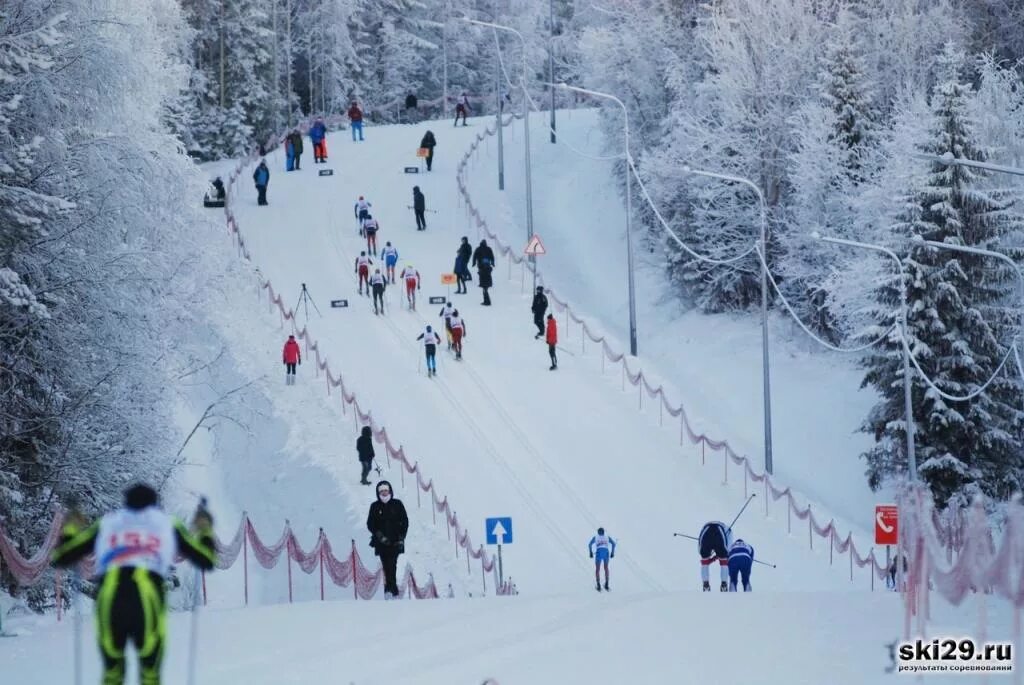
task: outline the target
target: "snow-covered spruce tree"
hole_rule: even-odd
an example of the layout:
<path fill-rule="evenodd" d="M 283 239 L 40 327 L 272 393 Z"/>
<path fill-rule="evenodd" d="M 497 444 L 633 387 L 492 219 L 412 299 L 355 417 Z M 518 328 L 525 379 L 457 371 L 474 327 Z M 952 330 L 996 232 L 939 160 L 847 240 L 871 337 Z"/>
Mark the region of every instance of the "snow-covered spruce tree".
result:
<path fill-rule="evenodd" d="M 934 165 L 923 181 L 908 189 L 892 231 L 894 249 L 902 253 L 908 301 L 908 334 L 911 350 L 923 370 L 944 393 L 961 396 L 981 392 L 973 400 L 953 402 L 940 397 L 912 367 L 912 394 L 918 470 L 941 506 L 952 500 L 961 502 L 979 492 L 1001 499 L 1020 489 L 1024 471 L 1021 447 L 1021 382 L 1008 366 L 982 391 L 981 387 L 995 374 L 1019 325 L 1019 311 L 1014 302 L 1017 286 L 1013 270 L 995 259 L 927 247 L 915 240 L 919 239 L 986 248 L 999 248 L 1001 236 L 1019 228 L 1022 219 L 1008 193 L 980 189 L 980 172 L 965 167 Z M 866 360 L 867 372 L 863 384 L 875 387 L 884 398 L 872 411 L 861 429 L 875 436 L 876 445 L 863 456 L 867 459 L 869 484 L 875 489 L 886 479 L 904 476 L 907 466 L 901 347 L 895 334 Z M 938 66 L 948 76 L 936 86 L 932 96 L 933 115 L 928 138 L 917 145 L 923 153 L 986 160 L 987 152 L 979 147 L 969 111 L 973 90 L 960 79 L 964 56 L 947 45 Z M 878 291 L 878 314 L 883 326 L 891 324 L 899 305 L 899 288 L 891 282 Z M 878 327 L 866 335 L 878 335 L 884 328 Z"/>
<path fill-rule="evenodd" d="M 800 318 L 834 343 L 844 338 L 846 326 L 841 314 L 834 309 L 831 276 L 842 267 L 838 264 L 847 254 L 808 238 L 814 229 L 825 235 L 852 238 L 857 215 L 855 204 L 861 185 L 875 173 L 877 162 L 877 113 L 872 97 L 870 80 L 856 43 L 857 34 L 848 14 L 838 20 L 828 43 L 820 73 L 818 96 L 800 107 L 792 121 L 796 150 L 790 157 L 789 182 L 792 188 L 786 210 L 789 229 L 783 233 L 777 270 L 784 276 L 783 289 Z"/>

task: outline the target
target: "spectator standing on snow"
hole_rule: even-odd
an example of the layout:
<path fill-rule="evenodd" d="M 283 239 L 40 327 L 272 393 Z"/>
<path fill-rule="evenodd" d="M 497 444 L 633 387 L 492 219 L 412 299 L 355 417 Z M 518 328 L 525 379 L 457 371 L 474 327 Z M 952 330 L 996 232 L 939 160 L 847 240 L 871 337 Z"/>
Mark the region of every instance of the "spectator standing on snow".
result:
<path fill-rule="evenodd" d="M 468 238 L 463 236 L 457 252 L 454 271 L 457 277 L 457 289 L 456 294 L 467 294 L 466 282 L 471 281 L 471 274 L 469 268 L 470 261 L 473 251 L 468 242 Z"/>
<path fill-rule="evenodd" d="M 467 94 L 464 91 L 457 101 L 456 108 L 456 114 L 454 126 L 458 125 L 459 118 L 461 115 L 463 122 L 463 126 L 467 126 L 466 119 L 469 109 L 469 103 Z"/>
<path fill-rule="evenodd" d="M 303 135 L 296 129 L 291 132 L 289 136 L 292 143 L 294 159 L 294 170 L 300 170 L 300 165 L 301 155 L 303 151 Z"/>
<path fill-rule="evenodd" d="M 546 330 L 545 335 L 545 339 L 548 346 L 551 363 L 549 370 L 557 370 L 557 365 L 556 349 L 558 340 L 557 333 L 557 325 L 556 320 L 553 314 L 548 314 Z"/>
<path fill-rule="evenodd" d="M 270 175 L 265 159 L 262 159 L 254 172 L 253 178 L 258 195 L 258 205 L 263 206 L 268 205 L 266 194 Z"/>
<path fill-rule="evenodd" d="M 283 362 L 286 367 L 286 385 L 295 385 L 296 366 L 301 364 L 301 350 L 299 345 L 294 336 L 290 334 L 288 339 L 284 345 L 283 352 Z"/>
<path fill-rule="evenodd" d="M 389 481 L 381 480 L 376 487 L 377 497 L 370 507 L 367 519 L 367 527 L 372 536 L 370 544 L 381 561 L 384 574 L 384 586 L 385 594 L 397 599 L 399 593 L 397 583 L 397 559 L 405 551 L 404 545 L 409 523 L 406 511 L 402 502 L 393 496 L 393 490 Z"/>
<path fill-rule="evenodd" d="M 491 306 L 491 302 L 488 290 L 493 286 L 492 273 L 495 263 L 494 251 L 487 245 L 486 240 L 481 240 L 480 244 L 473 253 L 472 258 L 472 265 L 478 268 L 478 283 L 483 291 L 483 306 Z"/>
<path fill-rule="evenodd" d="M 427 155 L 425 159 L 427 167 L 427 171 L 431 171 L 434 153 L 434 149 L 436 145 L 436 140 L 432 131 L 428 130 L 421 140 L 420 147 L 428 150 Z"/>
<path fill-rule="evenodd" d="M 363 113 L 355 100 L 352 104 L 347 113 L 351 123 L 352 135 L 353 142 L 355 142 L 357 133 L 358 131 L 359 141 L 363 141 Z"/>
<path fill-rule="evenodd" d="M 545 334 L 544 318 L 548 305 L 548 301 L 542 286 L 537 286 L 536 292 L 532 303 L 531 310 L 534 316 L 534 322 L 538 331 L 534 339 L 538 339 Z"/>
<path fill-rule="evenodd" d="M 413 191 L 413 207 L 417 225 L 417 230 L 426 230 L 425 211 L 425 197 L 418 186 L 414 186 Z"/>
<path fill-rule="evenodd" d="M 360 483 L 366 485 L 372 484 L 366 479 L 371 469 L 375 454 L 372 438 L 372 432 L 370 426 L 364 426 L 356 442 L 357 455 L 361 465 L 361 478 Z"/>

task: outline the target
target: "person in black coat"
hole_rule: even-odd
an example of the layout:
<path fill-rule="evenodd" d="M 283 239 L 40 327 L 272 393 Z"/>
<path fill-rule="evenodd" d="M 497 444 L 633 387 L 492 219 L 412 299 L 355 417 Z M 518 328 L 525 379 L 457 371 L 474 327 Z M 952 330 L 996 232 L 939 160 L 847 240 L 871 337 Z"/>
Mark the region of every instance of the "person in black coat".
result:
<path fill-rule="evenodd" d="M 420 148 L 427 148 L 428 153 L 425 159 L 428 171 L 431 170 L 434 152 L 434 148 L 436 145 L 436 140 L 432 131 L 428 130 L 423 137 L 420 144 Z"/>
<path fill-rule="evenodd" d="M 294 155 L 294 168 L 299 171 L 300 168 L 300 158 L 303 151 L 303 135 L 296 129 L 289 135 L 289 139 L 292 143 Z"/>
<path fill-rule="evenodd" d="M 467 293 L 466 283 L 471 279 L 471 274 L 469 270 L 470 261 L 473 251 L 468 242 L 468 238 L 463 236 L 457 252 L 455 267 L 455 273 L 457 277 L 457 294 L 463 294 Z"/>
<path fill-rule="evenodd" d="M 414 186 L 413 191 L 413 205 L 417 226 L 417 230 L 426 230 L 425 213 L 425 197 L 418 186 Z"/>
<path fill-rule="evenodd" d="M 493 250 L 487 245 L 486 240 L 481 240 L 480 244 L 473 253 L 472 258 L 472 265 L 478 268 L 478 283 L 483 291 L 483 306 L 491 306 L 491 302 L 488 290 L 493 286 L 492 273 L 495 263 L 495 258 Z"/>
<path fill-rule="evenodd" d="M 401 501 L 394 498 L 391 483 L 382 479 L 376 486 L 377 498 L 370 506 L 367 521 L 367 526 L 372 535 L 370 544 L 375 550 L 375 554 L 380 557 L 385 579 L 384 587 L 385 593 L 398 598 L 397 575 L 397 559 L 404 551 L 404 542 L 408 529 L 408 519 L 406 511 Z"/>
<path fill-rule="evenodd" d="M 356 446 L 358 457 L 362 467 L 361 484 L 368 485 L 371 483 L 367 480 L 375 455 L 372 438 L 372 432 L 370 426 L 364 426 L 356 442 Z"/>
<path fill-rule="evenodd" d="M 538 339 L 545 335 L 544 316 L 548 306 L 548 301 L 542 286 L 537 286 L 537 290 L 533 299 L 532 310 L 534 317 L 534 323 L 537 327 L 538 331 L 534 339 Z"/>

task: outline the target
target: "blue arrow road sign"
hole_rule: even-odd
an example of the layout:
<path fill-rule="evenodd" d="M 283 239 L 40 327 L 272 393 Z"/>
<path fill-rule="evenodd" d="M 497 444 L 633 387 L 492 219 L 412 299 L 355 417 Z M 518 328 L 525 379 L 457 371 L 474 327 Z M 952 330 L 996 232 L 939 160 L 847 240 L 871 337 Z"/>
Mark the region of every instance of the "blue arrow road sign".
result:
<path fill-rule="evenodd" d="M 501 544 L 510 544 L 513 542 L 512 521 L 511 517 L 486 518 L 485 525 L 485 530 L 486 544 L 490 545 Z"/>

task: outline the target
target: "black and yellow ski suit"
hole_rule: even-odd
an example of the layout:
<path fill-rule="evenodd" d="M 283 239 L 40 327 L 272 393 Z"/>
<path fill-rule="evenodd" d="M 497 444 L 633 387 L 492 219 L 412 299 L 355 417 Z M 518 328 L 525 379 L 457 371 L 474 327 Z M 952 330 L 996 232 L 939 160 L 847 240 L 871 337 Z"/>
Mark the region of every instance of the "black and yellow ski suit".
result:
<path fill-rule="evenodd" d="M 61 540 L 52 557 L 53 565 L 67 567 L 96 552 L 99 588 L 96 599 L 96 620 L 98 641 L 104 664 L 102 685 L 121 685 L 125 678 L 125 647 L 130 639 L 138 652 L 142 685 L 159 685 L 166 630 L 164 575 L 168 561 L 179 553 L 199 568 L 210 571 L 214 566 L 216 558 L 211 519 L 208 515 L 198 516 L 195 535 L 181 521 L 167 515 L 154 506 L 139 509 L 127 508 L 108 515 L 86 527 L 73 520 L 64 525 Z M 134 516 L 146 516 L 151 525 L 149 532 L 140 533 L 127 526 L 118 527 L 119 521 L 130 520 Z M 162 531 L 169 539 L 161 541 Z"/>

